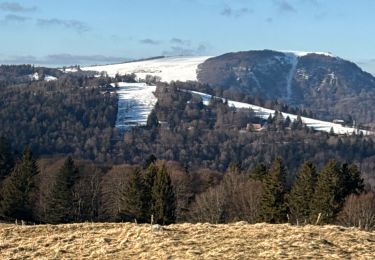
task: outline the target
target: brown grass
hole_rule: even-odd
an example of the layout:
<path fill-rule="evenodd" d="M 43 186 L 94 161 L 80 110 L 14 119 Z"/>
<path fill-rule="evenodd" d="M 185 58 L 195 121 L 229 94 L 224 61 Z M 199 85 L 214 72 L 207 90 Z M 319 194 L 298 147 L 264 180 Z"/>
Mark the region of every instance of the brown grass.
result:
<path fill-rule="evenodd" d="M 0 259 L 134 259 L 287 259 L 350 259 L 375 259 L 375 233 L 362 231 L 352 228 L 346 228 L 335 226 L 311 226 L 299 227 L 287 225 L 277 225 L 263 224 L 249 225 L 243 222 L 224 225 L 200 224 L 179 224 L 167 226 L 164 231 L 152 232 L 149 225 L 138 225 L 129 223 L 117 224 L 81 224 L 59 225 L 19 226 L 4 224 L 0 224 Z"/>

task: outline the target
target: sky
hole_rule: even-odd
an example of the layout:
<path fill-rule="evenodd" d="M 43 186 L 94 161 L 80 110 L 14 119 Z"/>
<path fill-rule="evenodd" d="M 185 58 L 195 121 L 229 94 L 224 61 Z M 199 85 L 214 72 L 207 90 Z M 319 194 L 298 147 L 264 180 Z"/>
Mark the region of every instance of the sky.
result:
<path fill-rule="evenodd" d="M 369 0 L 105 0 L 30 0 L 0 1 L 0 63 L 13 64 L 27 63 L 39 65 L 56 66 L 79 64 L 84 65 L 115 63 L 130 60 L 164 55 L 168 56 L 181 55 L 219 55 L 227 52 L 270 49 L 275 50 L 319 51 L 330 52 L 340 57 L 355 62 L 364 69 L 375 74 L 375 0 Z"/>

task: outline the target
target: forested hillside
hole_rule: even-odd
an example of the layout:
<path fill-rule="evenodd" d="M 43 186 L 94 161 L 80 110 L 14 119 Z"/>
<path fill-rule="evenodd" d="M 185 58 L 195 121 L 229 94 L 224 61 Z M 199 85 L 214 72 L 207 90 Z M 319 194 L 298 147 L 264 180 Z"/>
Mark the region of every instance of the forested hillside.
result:
<path fill-rule="evenodd" d="M 0 118 L 3 123 L 0 134 L 8 139 L 14 149 L 20 153 L 26 145 L 30 145 L 36 155 L 41 156 L 60 154 L 69 154 L 81 159 L 87 159 L 102 163 L 123 163 L 138 164 L 153 153 L 159 159 L 176 161 L 185 167 L 193 169 L 204 167 L 224 172 L 234 163 L 245 170 L 255 166 L 260 161 L 270 162 L 277 156 L 283 156 L 286 166 L 293 172 L 307 158 L 322 167 L 331 158 L 359 164 L 365 177 L 372 186 L 375 182 L 372 170 L 372 159 L 375 153 L 375 145 L 371 136 L 340 136 L 313 131 L 297 121 L 293 122 L 288 118 L 284 118 L 279 114 L 271 115 L 267 121 L 256 118 L 251 110 L 235 110 L 219 99 L 213 99 L 208 106 L 204 106 L 201 99 L 182 90 L 199 90 L 207 93 L 218 94 L 213 87 L 192 82 L 177 82 L 169 84 L 160 83 L 155 94 L 159 100 L 150 116 L 147 127 L 136 127 L 123 133 L 114 127 L 117 113 L 117 98 L 114 88 L 108 84 L 112 82 L 135 80 L 130 76 L 111 78 L 105 76 L 97 78 L 85 73 L 80 72 L 75 74 L 67 74 L 54 81 L 30 80 L 21 84 L 10 84 L 0 92 L 1 109 Z M 226 96 L 235 100 L 259 103 L 275 109 L 308 116 L 310 112 L 293 108 L 276 102 L 259 100 L 250 96 L 227 92 Z M 262 132 L 251 128 L 255 125 L 262 125 Z"/>
<path fill-rule="evenodd" d="M 134 76 L 94 77 L 89 73 L 64 74 L 52 81 L 47 81 L 42 78 L 24 78 L 22 82 L 2 87 L 0 94 L 1 114 L 0 164 L 1 182 L 0 217 L 8 222 L 18 219 L 39 223 L 65 223 L 85 221 L 130 221 L 149 222 L 152 215 L 155 223 L 166 224 L 184 221 L 222 223 L 244 220 L 253 223 L 261 221 L 273 223 L 338 223 L 349 226 L 356 225 L 368 230 L 374 228 L 373 218 L 364 220 L 360 212 L 366 211 L 369 215 L 373 214 L 375 176 L 373 170 L 375 147 L 372 136 L 352 135 L 336 135 L 332 133 L 317 132 L 303 125 L 301 120 L 292 121 L 278 112 L 265 119 L 258 119 L 250 109 L 235 109 L 222 99 L 212 98 L 208 104 L 204 104 L 199 96 L 193 95 L 187 90 L 198 90 L 214 94 L 216 89 L 194 82 L 159 83 L 155 93 L 158 101 L 148 118 L 147 126 L 121 131 L 115 128 L 117 104 L 116 84 L 109 85 L 120 81 L 134 81 Z M 226 95 L 242 101 L 252 98 L 227 91 Z M 274 102 L 264 101 L 271 107 L 290 110 L 294 109 Z M 296 113 L 301 114 L 307 111 L 295 109 Z"/>
<path fill-rule="evenodd" d="M 375 88 L 375 78 L 370 74 L 364 71 L 355 64 L 328 53 L 315 53 L 287 52 L 264 50 L 262 51 L 247 51 L 224 54 L 207 60 L 199 65 L 198 80 L 202 83 L 206 83 L 219 88 L 224 92 L 229 90 L 269 100 L 276 99 L 288 105 L 310 110 L 320 118 L 325 120 L 344 119 L 369 124 L 373 123 L 375 117 L 371 111 L 374 106 Z"/>

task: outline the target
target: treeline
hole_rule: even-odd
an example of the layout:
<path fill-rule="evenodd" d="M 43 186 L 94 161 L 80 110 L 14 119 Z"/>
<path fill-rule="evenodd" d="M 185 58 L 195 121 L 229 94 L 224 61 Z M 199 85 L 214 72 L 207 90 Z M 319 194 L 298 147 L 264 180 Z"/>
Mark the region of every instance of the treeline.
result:
<path fill-rule="evenodd" d="M 316 114 L 313 113 L 312 110 L 291 106 L 278 100 L 266 100 L 259 96 L 254 96 L 250 95 L 245 92 L 228 89 L 225 90 L 221 88 L 215 88 L 207 84 L 195 82 L 171 82 L 170 84 L 162 83 L 156 83 L 161 87 L 168 87 L 166 86 L 196 91 L 231 100 L 246 103 L 255 105 L 267 108 L 278 111 L 307 117 L 312 118 L 317 118 Z M 348 122 L 352 123 L 351 117 L 345 117 Z"/>
<path fill-rule="evenodd" d="M 41 67 L 37 67 L 30 65 L 0 65 L 0 89 L 13 85 L 25 83 L 29 83 L 34 80 L 31 76 L 35 73 L 38 73 L 38 76 L 43 80 L 45 75 L 48 75 L 56 77 L 60 77 L 63 73 L 57 69 Z"/>
<path fill-rule="evenodd" d="M 126 221 L 149 222 L 152 216 L 154 223 L 169 224 L 186 218 L 185 213 L 194 193 L 218 181 L 221 174 L 208 170 L 193 172 L 188 172 L 172 163 L 157 161 L 155 157 L 151 156 L 140 166 L 121 165 L 117 166 L 96 165 L 89 161 L 74 161 L 71 156 L 64 158 L 44 158 L 37 161 L 30 148 L 26 147 L 23 153 L 20 157 L 14 155 L 5 139 L 1 139 L 0 162 L 1 169 L 0 190 L 0 219 L 7 221 L 23 220 L 32 223 L 50 223 L 55 224 L 88 221 Z"/>
<path fill-rule="evenodd" d="M 140 166 L 100 166 L 86 161 L 74 161 L 70 156 L 60 159 L 43 159 L 36 161 L 30 148 L 27 147 L 20 158 L 16 159 L 4 149 L 1 154 L 2 176 L 0 188 L 0 217 L 6 221 L 23 220 L 32 223 L 50 223 L 55 224 L 88 221 L 125 221 L 143 223 L 148 223 L 153 219 L 154 223 L 165 224 L 180 222 L 197 222 L 226 223 L 243 220 L 250 223 L 265 222 L 270 223 L 313 224 L 339 224 L 371 230 L 375 228 L 375 197 L 373 192 L 366 191 L 364 183 L 357 166 L 331 160 L 319 171 L 311 161 L 305 161 L 300 167 L 293 182 L 287 182 L 288 171 L 280 157 L 273 160 L 271 164 L 260 163 L 252 169 L 243 171 L 234 163 L 224 175 L 205 169 L 194 172 L 173 162 L 158 161 L 152 155 Z M 4 142 L 1 149 L 10 147 Z"/>

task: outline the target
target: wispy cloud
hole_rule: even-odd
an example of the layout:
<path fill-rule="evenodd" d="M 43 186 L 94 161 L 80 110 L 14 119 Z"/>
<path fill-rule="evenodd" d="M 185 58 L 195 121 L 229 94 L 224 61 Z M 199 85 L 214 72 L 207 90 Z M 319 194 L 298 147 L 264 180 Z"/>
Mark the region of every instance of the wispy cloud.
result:
<path fill-rule="evenodd" d="M 0 10 L 6 11 L 9 12 L 33 12 L 37 10 L 37 8 L 36 6 L 28 7 L 24 6 L 17 2 L 4 2 L 0 3 Z"/>
<path fill-rule="evenodd" d="M 122 62 L 129 61 L 129 59 L 122 57 L 111 56 L 99 55 L 83 55 L 61 54 L 53 54 L 43 57 L 37 57 L 29 55 L 30 56 L 16 56 L 6 57 L 0 58 L 0 63 L 5 64 L 33 64 L 51 66 L 56 66 L 73 65 L 77 64 L 86 65 L 100 64 L 117 63 Z"/>
<path fill-rule="evenodd" d="M 225 6 L 223 10 L 222 10 L 220 14 L 227 17 L 233 17 L 238 18 L 244 15 L 253 13 L 253 10 L 245 7 L 243 8 L 236 9 L 232 8 L 229 6 Z"/>
<path fill-rule="evenodd" d="M 16 23 L 22 23 L 32 19 L 32 18 L 24 16 L 17 15 L 13 14 L 8 14 L 10 15 L 7 15 L 2 19 L 0 21 L 1 24 Z"/>
<path fill-rule="evenodd" d="M 283 13 L 294 13 L 298 11 L 295 8 L 289 1 L 285 0 L 274 0 L 274 2 L 276 5 L 278 10 Z"/>
<path fill-rule="evenodd" d="M 178 45 L 189 46 L 191 45 L 191 41 L 175 37 L 176 38 L 172 38 L 170 41 L 171 44 Z"/>
<path fill-rule="evenodd" d="M 109 63 L 124 62 L 128 60 L 130 60 L 123 57 L 108 56 L 102 55 L 83 55 L 61 54 L 53 54 L 45 57 L 44 60 L 47 64 L 98 64 Z"/>
<path fill-rule="evenodd" d="M 200 44 L 196 47 L 192 47 L 176 46 L 172 46 L 169 50 L 165 50 L 162 54 L 162 55 L 169 56 L 189 56 L 200 55 L 204 54 L 209 50 L 209 46 L 206 44 Z"/>
<path fill-rule="evenodd" d="M 160 43 L 161 42 L 148 38 L 144 39 L 143 39 L 139 41 L 141 44 L 152 45 L 159 45 Z"/>
<path fill-rule="evenodd" d="M 41 27 L 58 26 L 74 30 L 79 33 L 83 33 L 89 31 L 90 29 L 90 27 L 85 23 L 81 21 L 75 20 L 67 20 L 55 18 L 51 18 L 53 19 L 38 19 L 37 21 L 37 25 Z"/>
<path fill-rule="evenodd" d="M 37 60 L 38 59 L 34 56 L 28 55 L 24 55 L 26 56 L 13 56 L 0 58 L 0 63 L 3 64 L 35 64 Z"/>

